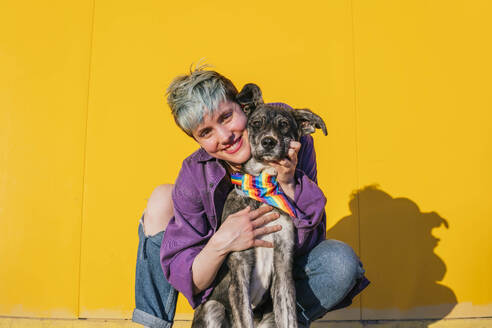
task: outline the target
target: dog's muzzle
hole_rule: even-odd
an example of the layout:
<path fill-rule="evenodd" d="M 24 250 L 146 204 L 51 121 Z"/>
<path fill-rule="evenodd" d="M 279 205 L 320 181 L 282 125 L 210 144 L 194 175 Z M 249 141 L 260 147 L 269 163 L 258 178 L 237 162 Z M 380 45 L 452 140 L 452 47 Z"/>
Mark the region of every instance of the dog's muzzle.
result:
<path fill-rule="evenodd" d="M 272 137 L 265 137 L 261 140 L 261 144 L 265 151 L 269 151 L 273 149 L 277 144 L 278 143 L 277 140 Z"/>

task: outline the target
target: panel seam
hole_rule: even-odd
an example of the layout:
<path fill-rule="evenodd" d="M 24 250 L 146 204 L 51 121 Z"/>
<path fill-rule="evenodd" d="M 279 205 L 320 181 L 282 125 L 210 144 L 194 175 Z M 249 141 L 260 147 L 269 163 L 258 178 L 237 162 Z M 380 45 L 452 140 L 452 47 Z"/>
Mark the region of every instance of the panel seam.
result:
<path fill-rule="evenodd" d="M 92 66 L 93 52 L 94 36 L 95 14 L 95 9 L 96 1 L 92 0 L 91 27 L 90 33 L 89 52 L 88 74 L 86 98 L 86 106 L 85 129 L 83 152 L 82 185 L 81 210 L 80 228 L 79 243 L 79 261 L 78 284 L 77 310 L 76 317 L 80 319 L 81 305 L 81 282 L 82 260 L 82 246 L 84 214 L 85 191 L 87 155 L 87 146 L 89 107 L 90 90 L 92 75 Z"/>

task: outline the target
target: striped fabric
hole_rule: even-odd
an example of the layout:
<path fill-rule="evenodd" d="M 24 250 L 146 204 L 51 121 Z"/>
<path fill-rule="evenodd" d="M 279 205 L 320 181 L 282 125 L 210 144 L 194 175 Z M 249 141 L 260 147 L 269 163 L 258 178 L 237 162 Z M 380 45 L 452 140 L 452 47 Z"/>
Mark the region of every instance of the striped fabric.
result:
<path fill-rule="evenodd" d="M 231 176 L 231 180 L 233 184 L 238 186 L 249 197 L 258 201 L 268 204 L 281 210 L 293 217 L 295 217 L 294 208 L 284 194 L 279 188 L 278 183 L 275 176 L 269 175 L 265 173 L 262 173 L 258 176 L 253 176 L 248 174 L 234 173 Z"/>

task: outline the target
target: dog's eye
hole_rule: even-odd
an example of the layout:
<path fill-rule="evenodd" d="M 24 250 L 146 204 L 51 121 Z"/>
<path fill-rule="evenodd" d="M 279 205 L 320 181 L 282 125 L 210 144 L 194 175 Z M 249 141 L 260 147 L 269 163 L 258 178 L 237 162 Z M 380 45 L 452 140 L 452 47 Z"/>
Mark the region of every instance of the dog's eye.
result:
<path fill-rule="evenodd" d="M 257 129 L 261 128 L 262 123 L 261 122 L 260 120 L 255 120 L 257 121 L 253 121 L 251 124 L 253 128 Z"/>
<path fill-rule="evenodd" d="M 288 127 L 288 123 L 286 121 L 282 121 L 279 123 L 279 127 L 282 129 L 284 129 Z"/>

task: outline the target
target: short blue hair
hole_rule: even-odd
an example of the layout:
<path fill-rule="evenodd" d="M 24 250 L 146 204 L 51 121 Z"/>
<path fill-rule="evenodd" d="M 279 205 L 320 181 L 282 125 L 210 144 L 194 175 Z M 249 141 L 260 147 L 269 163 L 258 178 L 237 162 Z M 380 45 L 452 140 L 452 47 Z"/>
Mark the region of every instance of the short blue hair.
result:
<path fill-rule="evenodd" d="M 203 120 L 204 115 L 213 115 L 218 108 L 220 103 L 224 101 L 234 101 L 237 94 L 237 89 L 230 80 L 215 71 L 207 70 L 208 65 L 202 65 L 191 70 L 189 74 L 176 77 L 171 83 L 167 91 L 167 101 L 170 107 L 176 123 L 186 134 L 193 137 L 192 133 Z"/>

